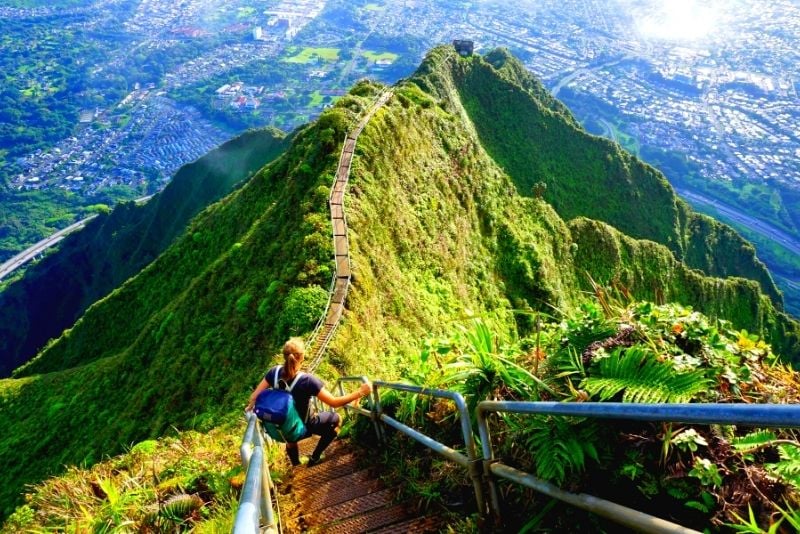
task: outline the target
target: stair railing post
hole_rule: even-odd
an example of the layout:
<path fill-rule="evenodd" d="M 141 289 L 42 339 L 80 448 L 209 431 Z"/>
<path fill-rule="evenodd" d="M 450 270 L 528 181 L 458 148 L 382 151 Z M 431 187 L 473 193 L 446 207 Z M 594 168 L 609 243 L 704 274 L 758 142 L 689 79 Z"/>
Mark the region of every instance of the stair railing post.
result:
<path fill-rule="evenodd" d="M 383 433 L 379 423 L 382 411 L 381 405 L 380 403 L 379 386 L 373 383 L 373 388 L 372 392 L 373 398 L 372 408 L 373 420 L 377 437 L 380 443 L 385 443 L 386 441 L 385 434 Z"/>
<path fill-rule="evenodd" d="M 476 418 L 482 449 L 483 458 L 482 462 L 483 470 L 483 476 L 488 485 L 489 491 L 489 500 L 491 511 L 495 525 L 500 525 L 502 520 L 500 505 L 496 484 L 491 474 L 490 466 L 495 461 L 494 456 L 493 449 L 491 445 L 491 438 L 486 415 L 479 404 L 476 410 Z"/>
<path fill-rule="evenodd" d="M 462 433 L 469 462 L 468 470 L 469 476 L 472 481 L 478 509 L 482 518 L 486 516 L 486 506 L 483 492 L 482 477 L 482 472 L 479 464 L 481 462 L 476 453 L 475 442 L 471 425 L 471 419 L 463 396 L 459 393 L 455 393 L 452 398 L 459 412 Z"/>

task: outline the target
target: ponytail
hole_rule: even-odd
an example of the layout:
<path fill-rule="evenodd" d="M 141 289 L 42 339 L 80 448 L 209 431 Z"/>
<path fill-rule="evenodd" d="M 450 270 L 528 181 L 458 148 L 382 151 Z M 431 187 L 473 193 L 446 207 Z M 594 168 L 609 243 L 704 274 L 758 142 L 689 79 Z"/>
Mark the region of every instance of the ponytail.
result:
<path fill-rule="evenodd" d="M 303 361 L 305 349 L 303 340 L 301 338 L 293 337 L 288 340 L 283 347 L 284 365 L 284 375 L 286 380 L 291 380 L 299 371 Z"/>

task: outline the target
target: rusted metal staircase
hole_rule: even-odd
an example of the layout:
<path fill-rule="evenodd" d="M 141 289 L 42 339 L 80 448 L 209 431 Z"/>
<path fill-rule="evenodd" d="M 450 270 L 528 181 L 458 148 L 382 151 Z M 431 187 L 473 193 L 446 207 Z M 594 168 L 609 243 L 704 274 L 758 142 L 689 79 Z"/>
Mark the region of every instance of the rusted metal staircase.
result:
<path fill-rule="evenodd" d="M 291 492 L 301 507 L 297 516 L 287 523 L 286 531 L 321 533 L 417 533 L 436 532 L 441 522 L 434 516 L 420 516 L 411 505 L 398 501 L 399 489 L 386 486 L 380 479 L 380 467 L 364 461 L 362 452 L 354 446 L 344 441 L 337 440 L 326 449 L 324 462 L 312 467 L 297 466 L 281 491 Z M 301 454 L 310 455 L 316 445 L 317 437 L 299 443 Z"/>
<path fill-rule="evenodd" d="M 327 448 L 325 461 L 312 467 L 298 467 L 294 469 L 289 484 L 285 487 L 302 506 L 298 516 L 291 519 L 287 529 L 325 533 L 359 533 L 363 532 L 402 533 L 436 532 L 439 521 L 434 517 L 420 517 L 409 504 L 398 502 L 399 489 L 386 487 L 379 477 L 379 467 L 373 464 L 365 465 L 357 448 L 342 441 L 336 441 Z M 352 273 L 351 269 L 344 203 L 344 199 L 358 136 L 374 114 L 393 94 L 389 91 L 380 94 L 367 113 L 345 139 L 329 201 L 333 234 L 335 269 L 327 306 L 310 339 L 308 357 L 310 361 L 308 368 L 312 371 L 318 366 L 342 317 Z M 310 455 L 319 439 L 315 437 L 299 443 L 301 454 Z"/>
<path fill-rule="evenodd" d="M 326 308 L 309 339 L 307 358 L 309 360 L 308 369 L 313 372 L 319 365 L 341 319 L 352 275 L 344 203 L 345 192 L 348 184 L 350 170 L 358 137 L 366 125 L 378 109 L 392 97 L 392 91 L 385 91 L 379 95 L 368 111 L 353 130 L 345 137 L 335 178 L 329 198 L 330 214 L 333 236 L 335 271 L 329 292 L 329 298 Z"/>

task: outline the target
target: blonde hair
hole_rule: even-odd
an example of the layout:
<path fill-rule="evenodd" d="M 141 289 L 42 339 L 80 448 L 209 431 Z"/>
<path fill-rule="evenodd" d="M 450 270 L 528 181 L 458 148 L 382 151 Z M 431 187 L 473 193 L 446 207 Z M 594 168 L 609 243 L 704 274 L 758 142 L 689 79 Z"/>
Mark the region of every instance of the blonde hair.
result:
<path fill-rule="evenodd" d="M 303 340 L 298 337 L 292 337 L 285 343 L 283 348 L 284 364 L 284 370 L 285 378 L 289 380 L 293 378 L 297 373 L 299 371 L 304 358 L 305 348 Z"/>

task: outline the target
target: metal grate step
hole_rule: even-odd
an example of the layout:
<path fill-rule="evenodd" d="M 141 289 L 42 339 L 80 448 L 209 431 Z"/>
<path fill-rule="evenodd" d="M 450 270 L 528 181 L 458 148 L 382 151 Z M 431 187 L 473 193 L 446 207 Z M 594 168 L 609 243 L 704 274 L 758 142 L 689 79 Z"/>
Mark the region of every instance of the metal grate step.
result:
<path fill-rule="evenodd" d="M 350 474 L 358 470 L 358 465 L 357 456 L 353 453 L 349 453 L 324 460 L 324 467 L 320 464 L 318 469 L 314 468 L 308 468 L 300 470 L 293 474 L 292 481 L 293 487 L 298 488 L 308 486 L 315 486 L 339 477 Z"/>
<path fill-rule="evenodd" d="M 392 504 L 397 492 L 393 489 L 384 489 L 319 511 L 307 514 L 303 516 L 305 523 L 309 526 L 323 525 L 345 519 L 377 509 L 385 507 Z"/>
<path fill-rule="evenodd" d="M 388 508 L 382 508 L 329 525 L 319 530 L 319 532 L 349 534 L 369 532 L 382 527 L 405 520 L 410 515 L 405 505 L 396 505 Z"/>
<path fill-rule="evenodd" d="M 424 516 L 393 524 L 374 531 L 375 534 L 410 534 L 438 532 L 440 527 L 442 526 L 442 522 L 437 518 L 429 516 Z"/>
<path fill-rule="evenodd" d="M 372 471 L 366 469 L 333 479 L 312 488 L 299 488 L 295 492 L 303 503 L 306 511 L 315 511 L 341 503 L 382 489 L 382 483 L 376 479 Z"/>

